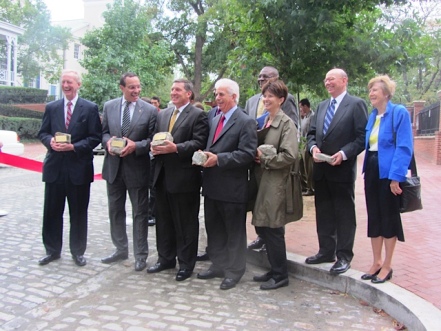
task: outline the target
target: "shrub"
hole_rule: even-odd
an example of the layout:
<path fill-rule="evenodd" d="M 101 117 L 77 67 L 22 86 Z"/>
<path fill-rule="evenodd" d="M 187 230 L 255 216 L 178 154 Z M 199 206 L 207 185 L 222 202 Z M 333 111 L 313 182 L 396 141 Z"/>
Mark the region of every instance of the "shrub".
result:
<path fill-rule="evenodd" d="M 0 86 L 0 103 L 6 104 L 37 103 L 45 103 L 47 98 L 48 91 L 46 90 L 33 88 L 15 87 L 4 86 Z"/>
<path fill-rule="evenodd" d="M 0 104 L 0 115 L 10 117 L 16 117 L 31 118 L 42 119 L 44 113 L 42 112 L 16 107 L 12 105 L 2 104 Z"/>
<path fill-rule="evenodd" d="M 0 116 L 0 129 L 7 130 L 16 131 L 21 139 L 38 139 L 38 132 L 41 126 L 41 120 L 39 119 L 30 118 L 12 117 L 8 117 Z"/>

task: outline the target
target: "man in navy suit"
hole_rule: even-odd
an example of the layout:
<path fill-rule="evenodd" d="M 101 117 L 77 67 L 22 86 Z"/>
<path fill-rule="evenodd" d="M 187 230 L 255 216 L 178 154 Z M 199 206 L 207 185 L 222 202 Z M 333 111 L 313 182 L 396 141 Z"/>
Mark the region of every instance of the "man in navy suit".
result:
<path fill-rule="evenodd" d="M 104 160 L 102 177 L 107 181 L 108 202 L 111 238 L 116 250 L 113 254 L 100 260 L 107 264 L 128 258 L 128 240 L 126 232 L 126 197 L 128 192 L 132 207 L 133 229 L 133 250 L 135 261 L 135 271 L 141 271 L 147 267 L 146 260 L 148 256 L 148 190 L 150 171 L 150 144 L 156 122 L 157 112 L 155 107 L 140 99 L 141 86 L 139 78 L 135 73 L 128 72 L 122 75 L 120 81 L 121 97 L 106 102 L 104 106 L 103 123 L 103 144 L 107 152 Z M 114 138 L 123 138 L 126 144 L 119 154 L 112 152 L 111 144 Z M 124 123 L 124 114 L 127 110 L 128 114 L 128 127 Z"/>
<path fill-rule="evenodd" d="M 45 195 L 42 236 L 47 255 L 38 261 L 40 265 L 44 265 L 60 258 L 62 246 L 63 228 L 63 215 L 66 197 L 69 205 L 70 223 L 70 252 L 75 263 L 79 266 L 86 265 L 85 253 L 87 242 L 87 215 L 90 193 L 90 184 L 93 180 L 94 173 L 93 164 L 93 149 L 101 142 L 101 125 L 97 105 L 78 96 L 78 91 L 81 85 L 81 79 L 76 71 L 66 70 L 62 72 L 61 87 L 65 97 L 47 104 L 38 137 L 48 150 L 43 165 L 43 179 L 45 183 Z M 57 132 L 71 134 L 71 141 L 61 142 L 56 142 L 54 137 Z"/>
<path fill-rule="evenodd" d="M 221 113 L 212 120 L 206 150 L 207 160 L 203 165 L 203 187 L 205 220 L 207 235 L 207 250 L 212 264 L 208 270 L 198 274 L 199 279 L 209 279 L 217 277 L 224 278 L 220 286 L 223 291 L 234 287 L 244 274 L 246 265 L 246 217 L 248 196 L 248 184 L 249 168 L 255 157 L 257 148 L 257 137 L 256 122 L 240 109 L 237 105 L 239 98 L 239 87 L 237 83 L 229 79 L 220 79 L 216 84 L 216 100 Z"/>
<path fill-rule="evenodd" d="M 315 114 L 312 118 L 310 129 L 308 133 L 308 148 L 314 160 L 313 171 L 313 176 L 315 183 L 315 194 L 316 224 L 319 243 L 319 253 L 306 259 L 306 264 L 315 264 L 335 261 L 335 255 L 337 260 L 330 270 L 330 274 L 338 274 L 346 272 L 350 267 L 350 263 L 353 257 L 353 248 L 356 226 L 355 202 L 354 189 L 356 175 L 357 155 L 364 149 L 365 133 L 365 128 L 367 121 L 367 107 L 364 101 L 347 93 L 348 76 L 343 70 L 335 68 L 329 71 L 324 81 L 325 86 L 332 98 L 320 103 Z M 318 153 L 328 154 L 333 159 L 328 162 L 323 162 Z"/>
<path fill-rule="evenodd" d="M 159 112 L 155 132 L 170 132 L 174 141 L 165 141 L 162 145 L 152 146 L 151 150 L 155 158 L 155 168 L 153 182 L 156 192 L 156 238 L 158 254 L 157 264 L 147 269 L 147 273 L 155 273 L 175 268 L 177 258 L 179 265 L 179 270 L 176 275 L 176 281 L 183 281 L 191 276 L 196 262 L 198 245 L 201 174 L 201 168 L 192 164 L 192 157 L 194 152 L 205 147 L 208 134 L 208 123 L 206 113 L 189 102 L 193 93 L 193 84 L 185 79 L 176 79 L 173 83 L 170 95 L 173 106 Z"/>

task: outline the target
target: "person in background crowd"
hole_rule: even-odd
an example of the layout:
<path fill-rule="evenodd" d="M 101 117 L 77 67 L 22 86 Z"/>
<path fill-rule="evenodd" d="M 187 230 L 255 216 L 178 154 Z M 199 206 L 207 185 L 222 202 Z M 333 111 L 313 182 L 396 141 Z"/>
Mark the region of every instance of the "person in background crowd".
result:
<path fill-rule="evenodd" d="M 61 78 L 61 87 L 65 98 L 48 103 L 46 106 L 38 136 L 47 149 L 47 153 L 43 165 L 43 179 L 45 183 L 45 192 L 42 235 L 46 253 L 44 257 L 39 260 L 39 265 L 45 265 L 60 258 L 62 248 L 63 230 L 63 217 L 66 197 L 69 205 L 70 227 L 70 252 L 76 265 L 83 266 L 87 263 L 84 255 L 87 245 L 88 209 L 90 194 L 90 184 L 93 180 L 94 173 L 93 162 L 93 150 L 101 141 L 102 128 L 97 105 L 78 96 L 78 92 L 81 86 L 81 79 L 77 71 L 69 70 L 63 70 Z M 60 132 L 70 135 L 70 142 L 65 135 L 66 141 L 58 143 L 54 136 Z"/>
<path fill-rule="evenodd" d="M 336 68 L 327 73 L 324 82 L 326 88 L 331 98 L 320 103 L 315 114 L 312 119 L 310 129 L 308 133 L 308 149 L 314 158 L 313 172 L 315 192 L 316 224 L 319 243 L 319 252 L 315 255 L 307 258 L 305 262 L 309 264 L 317 264 L 327 262 L 333 262 L 337 255 L 337 260 L 329 272 L 334 275 L 346 272 L 350 267 L 350 263 L 353 257 L 353 249 L 356 226 L 355 199 L 354 187 L 355 187 L 357 156 L 363 149 L 365 136 L 365 128 L 367 121 L 367 107 L 364 101 L 347 93 L 348 76 L 344 70 Z M 323 161 L 323 154 L 330 156 L 327 162 Z"/>
<path fill-rule="evenodd" d="M 160 98 L 156 96 L 153 96 L 151 99 L 151 104 L 157 108 L 158 112 L 160 111 Z"/>
<path fill-rule="evenodd" d="M 224 278 L 220 286 L 220 290 L 227 290 L 235 287 L 245 272 L 246 264 L 246 219 L 248 196 L 248 172 L 255 155 L 257 146 L 257 133 L 255 120 L 248 117 L 237 105 L 239 98 L 239 87 L 237 83 L 229 79 L 220 79 L 215 83 L 217 105 L 222 112 L 213 119 L 205 153 L 208 159 L 203 165 L 203 186 L 205 221 L 207 236 L 207 250 L 212 264 L 208 270 L 198 273 L 197 277 L 201 279 Z"/>
<path fill-rule="evenodd" d="M 258 191 L 252 216 L 252 224 L 256 227 L 266 244 L 267 255 L 272 270 L 262 276 L 254 276 L 253 281 L 262 282 L 260 290 L 270 290 L 289 285 L 284 225 L 296 220 L 293 214 L 286 213 L 287 200 L 286 187 L 290 180 L 290 172 L 298 154 L 297 130 L 294 124 L 281 109 L 288 95 L 288 90 L 285 84 L 280 80 L 267 82 L 263 87 L 262 91 L 265 108 L 269 114 L 266 118 L 264 125 L 266 131 L 263 144 L 274 146 L 277 154 L 271 155 L 266 155 L 258 148 L 255 162 L 261 167 L 254 168 L 258 184 Z"/>
<path fill-rule="evenodd" d="M 252 118 L 257 120 L 259 124 L 260 129 L 263 122 L 266 115 L 267 116 L 264 105 L 262 91 L 246 101 L 245 112 Z M 294 97 L 290 94 L 289 94 L 283 105 L 282 109 L 288 117 L 292 119 L 297 128 L 299 125 L 299 114 Z M 275 80 L 279 78 L 279 73 L 277 69 L 270 66 L 265 66 L 260 72 L 257 81 L 260 89 L 262 89 L 265 83 L 269 80 Z M 265 250 L 264 245 L 265 243 L 256 229 L 257 238 L 248 245 L 248 249 L 260 249 Z"/>
<path fill-rule="evenodd" d="M 202 149 L 206 146 L 208 131 L 208 125 L 206 113 L 190 104 L 190 98 L 193 93 L 193 86 L 191 82 L 185 79 L 178 79 L 173 82 L 171 90 L 171 99 L 174 106 L 163 110 L 158 113 L 158 120 L 155 132 L 170 132 L 173 137 L 173 142 L 166 140 L 163 145 L 152 146 L 151 150 L 156 160 L 155 175 L 153 184 L 156 189 L 156 239 L 158 254 L 157 264 L 147 269 L 147 273 L 156 273 L 168 269 L 175 268 L 177 257 L 179 265 L 179 270 L 176 275 L 176 281 L 183 281 L 191 276 L 196 262 L 198 245 L 199 227 L 200 191 L 202 178 L 201 168 L 192 165 L 192 157 L 195 151 Z"/>
<path fill-rule="evenodd" d="M 156 123 L 157 111 L 152 105 L 140 99 L 141 85 L 139 78 L 136 74 L 129 72 L 121 76 L 119 83 L 123 96 L 104 103 L 103 128 L 103 144 L 107 152 L 104 159 L 102 176 L 107 182 L 108 205 L 111 237 L 116 250 L 113 254 L 102 259 L 102 263 L 111 263 L 128 258 L 128 240 L 126 230 L 126 196 L 128 192 L 132 207 L 133 229 L 133 247 L 135 262 L 135 271 L 141 271 L 147 267 L 146 262 L 148 255 L 148 187 L 150 172 L 150 144 Z M 112 142 L 116 138 L 124 138 L 125 145 L 120 154 L 114 153 L 111 148 Z"/>
<path fill-rule="evenodd" d="M 384 75 L 371 79 L 368 85 L 370 102 L 374 108 L 367 123 L 365 145 L 366 150 L 363 171 L 365 175 L 365 190 L 368 219 L 367 235 L 371 238 L 373 257 L 373 263 L 367 274 L 360 276 L 364 280 L 369 280 L 373 283 L 383 283 L 392 278 L 392 257 L 397 240 L 404 241 L 404 236 L 399 209 L 401 189 L 399 183 L 405 181 L 413 151 L 413 138 L 410 117 L 406 108 L 401 105 L 394 104 L 390 101 L 395 91 L 396 84 L 388 76 Z M 382 259 L 382 251 L 384 245 L 385 251 L 385 260 Z"/>
<path fill-rule="evenodd" d="M 310 108 L 310 104 L 309 100 L 305 98 L 299 101 L 299 106 L 301 118 L 300 130 L 302 142 L 304 141 L 301 152 L 302 158 L 300 169 L 302 176 L 302 188 L 304 196 L 310 196 L 314 195 L 313 172 L 313 161 L 312 157 L 307 148 L 306 140 L 307 138 L 307 134 L 309 130 L 312 116 L 314 115 L 314 111 Z"/>

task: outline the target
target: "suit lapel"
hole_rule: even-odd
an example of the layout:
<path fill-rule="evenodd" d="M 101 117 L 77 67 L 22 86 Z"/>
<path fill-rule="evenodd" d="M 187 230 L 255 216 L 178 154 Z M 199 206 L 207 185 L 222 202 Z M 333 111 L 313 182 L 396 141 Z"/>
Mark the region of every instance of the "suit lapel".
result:
<path fill-rule="evenodd" d="M 238 116 L 238 111 L 242 111 L 238 106 L 227 122 L 223 127 L 217 139 L 213 144 L 213 145 L 217 143 L 217 142 L 221 140 L 223 135 L 234 126 Z M 221 117 L 219 114 L 217 119 L 217 116 L 214 120 L 215 125 L 213 127 L 211 131 L 210 129 L 210 135 L 209 140 L 210 138 L 212 139 L 208 141 L 211 141 L 213 140 L 216 129 Z"/>
<path fill-rule="evenodd" d="M 161 111 L 162 112 L 165 114 L 163 116 L 165 120 L 161 124 L 158 128 L 158 132 L 168 132 L 169 125 L 172 114 L 174 110 L 174 107 L 170 107 Z"/>
<path fill-rule="evenodd" d="M 135 107 L 134 112 L 132 117 L 127 135 L 129 135 L 134 127 L 136 126 L 136 124 L 140 118 L 142 113 L 144 110 L 141 105 L 139 101 L 137 101 L 135 105 Z"/>
<path fill-rule="evenodd" d="M 174 125 L 171 133 L 173 134 L 173 133 L 185 120 L 189 114 L 191 108 L 189 103 L 189 105 L 182 110 Z"/>
<path fill-rule="evenodd" d="M 58 102 L 58 104 L 54 105 L 55 113 L 55 119 L 56 123 L 55 123 L 57 128 L 61 128 L 60 129 L 56 131 L 65 132 L 67 132 L 65 124 L 65 119 L 64 102 L 64 98 L 61 98 Z"/>

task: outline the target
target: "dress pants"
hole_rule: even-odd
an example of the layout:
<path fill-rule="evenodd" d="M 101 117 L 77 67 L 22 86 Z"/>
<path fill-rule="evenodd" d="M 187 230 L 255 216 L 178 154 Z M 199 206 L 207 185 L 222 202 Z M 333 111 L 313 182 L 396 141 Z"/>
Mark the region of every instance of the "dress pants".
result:
<path fill-rule="evenodd" d="M 285 236 L 285 231 L 284 227 L 275 228 L 265 227 L 256 227 L 264 240 L 266 244 L 267 255 L 271 268 L 270 274 L 272 278 L 277 282 L 282 280 L 288 278 L 288 272 L 286 251 Z"/>
<path fill-rule="evenodd" d="M 315 181 L 315 197 L 316 219 L 316 224 L 319 243 L 320 253 L 328 257 L 333 257 L 335 253 L 338 258 L 342 258 L 350 262 L 353 257 L 353 249 L 356 226 L 355 199 L 354 194 L 354 182 L 336 182 L 325 179 Z"/>
<path fill-rule="evenodd" d="M 87 232 L 88 220 L 87 215 L 90 193 L 90 183 L 82 185 L 75 185 L 71 182 L 67 173 L 62 171 L 56 182 L 45 184 L 45 194 L 43 218 L 43 227 L 42 231 L 43 243 L 47 254 L 60 254 L 62 249 L 63 231 L 63 215 L 65 207 L 66 197 L 69 206 L 70 226 L 69 238 L 70 240 L 70 251 L 72 255 L 84 255 L 87 244 Z"/>
<path fill-rule="evenodd" d="M 246 254 L 247 250 L 246 231 L 246 203 L 234 203 L 215 200 L 205 197 L 204 200 L 205 220 L 208 243 L 207 251 L 212 263 L 211 269 L 215 271 L 223 271 L 226 277 L 239 281 L 245 272 L 246 266 Z"/>
<path fill-rule="evenodd" d="M 180 269 L 193 270 L 196 262 L 198 246 L 199 226 L 200 192 L 171 193 L 167 191 L 164 174 L 161 174 L 158 178 L 156 184 L 156 238 L 158 254 L 158 262 L 168 265 L 175 265 L 177 256 Z"/>
<path fill-rule="evenodd" d="M 135 260 L 138 259 L 146 260 L 148 256 L 148 244 L 147 240 L 148 230 L 148 186 L 134 187 L 127 187 L 124 178 L 122 168 L 125 162 L 121 162 L 119 171 L 115 180 L 112 184 L 107 183 L 108 204 L 110 223 L 110 229 L 112 241 L 118 253 L 128 253 L 128 240 L 126 230 L 126 196 L 128 192 L 132 207 L 133 229 L 133 247 Z"/>

